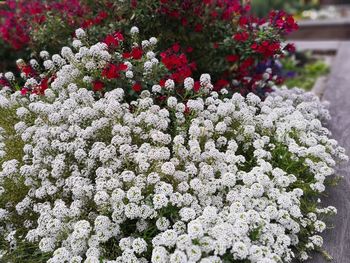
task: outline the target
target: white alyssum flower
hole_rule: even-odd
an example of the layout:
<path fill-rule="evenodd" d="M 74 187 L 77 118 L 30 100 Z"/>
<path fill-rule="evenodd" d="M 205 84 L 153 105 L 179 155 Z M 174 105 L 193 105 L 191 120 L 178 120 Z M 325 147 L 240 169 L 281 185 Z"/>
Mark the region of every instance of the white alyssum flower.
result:
<path fill-rule="evenodd" d="M 81 28 L 77 28 L 79 29 L 75 30 L 75 35 L 78 39 L 82 39 L 86 36 L 86 32 Z"/>
<path fill-rule="evenodd" d="M 305 184 L 316 194 L 324 190 L 326 178 L 333 174 L 336 161 L 346 158 L 344 151 L 330 136 L 329 131 L 316 121 L 326 119 L 330 116 L 316 97 L 298 90 L 276 90 L 263 101 L 251 93 L 245 98 L 238 94 L 222 100 L 217 92 L 183 102 L 174 96 L 169 96 L 164 107 L 155 104 L 149 91 L 142 92 L 138 100 L 126 103 L 124 89 L 116 88 L 96 101 L 93 93 L 74 80 L 86 78 L 72 63 L 63 66 L 43 99 L 36 97 L 19 97 L 19 92 L 10 95 L 2 90 L 0 94 L 1 107 L 16 107 L 19 121 L 15 126 L 16 135 L 23 140 L 24 161 L 12 160 L 4 162 L 0 171 L 0 195 L 6 194 L 5 181 L 18 182 L 18 176 L 22 177 L 28 190 L 22 200 L 0 209 L 0 231 L 10 245 L 16 245 L 20 238 L 15 233 L 19 230 L 10 219 L 31 212 L 31 222 L 25 222 L 25 242 L 38 243 L 40 251 L 52 253 L 48 262 L 98 262 L 102 260 L 110 262 L 221 262 L 225 257 L 253 262 L 291 262 L 296 256 L 306 259 L 310 250 L 322 246 L 323 240 L 318 234 L 326 229 L 321 215 L 337 212 L 333 207 L 323 208 L 321 203 L 306 213 L 301 207 L 305 193 L 296 185 Z M 79 52 L 85 65 L 91 62 L 102 69 L 110 57 L 104 44 L 86 50 L 82 48 Z M 210 89 L 210 76 L 201 75 L 201 87 Z M 0 129 L 0 152 L 7 149 L 1 144 L 8 135 Z M 183 85 L 193 88 L 194 80 L 188 78 Z M 299 243 L 302 247 L 300 256 L 293 252 Z M 36 85 L 35 79 L 28 79 L 27 85 Z M 57 54 L 54 63 L 59 63 L 63 58 Z M 290 170 L 286 163 L 302 169 Z M 302 181 L 306 175 L 311 183 Z M 161 87 L 153 86 L 155 92 Z M 173 86 L 170 80 L 166 86 Z"/>
<path fill-rule="evenodd" d="M 130 33 L 133 35 L 140 33 L 139 32 L 139 28 L 135 26 L 134 26 L 130 29 Z"/>

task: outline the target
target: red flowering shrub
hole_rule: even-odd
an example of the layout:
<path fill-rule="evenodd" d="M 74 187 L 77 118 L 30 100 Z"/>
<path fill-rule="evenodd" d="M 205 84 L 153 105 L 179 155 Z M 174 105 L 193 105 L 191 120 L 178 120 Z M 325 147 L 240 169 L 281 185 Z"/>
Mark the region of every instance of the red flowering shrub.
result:
<path fill-rule="evenodd" d="M 190 60 L 196 63 L 197 67 L 192 69 L 194 75 L 198 78 L 198 72 L 207 72 L 211 74 L 217 90 L 226 87 L 230 87 L 232 91 L 239 91 L 243 93 L 251 91 L 262 95 L 275 84 L 281 81 L 271 70 L 261 72 L 262 65 L 270 63 L 278 57 L 283 55 L 285 47 L 282 42 L 285 35 L 297 29 L 297 25 L 292 17 L 284 12 L 273 11 L 267 19 L 259 19 L 249 14 L 250 6 L 241 4 L 238 0 L 172 1 L 162 0 L 156 10 L 162 25 L 157 33 L 163 36 L 160 40 L 161 44 L 168 43 L 175 40 L 182 49 L 187 51 L 187 55 Z M 143 1 L 139 1 L 135 9 L 147 10 L 147 6 Z"/>
<path fill-rule="evenodd" d="M 16 50 L 21 49 L 29 45 L 32 40 L 31 30 L 36 27 L 45 24 L 48 16 L 54 14 L 63 19 L 65 23 L 74 28 L 80 26 L 81 19 L 85 13 L 90 12 L 89 9 L 78 0 L 43 1 L 37 0 L 22 0 L 18 1 L 14 0 L 6 0 L 6 6 L 0 12 L 2 19 L 0 29 L 1 37 L 7 42 Z"/>
<path fill-rule="evenodd" d="M 192 71 L 196 69 L 196 64 L 192 62 L 192 63 L 189 62 L 185 54 L 180 52 L 180 45 L 176 43 L 170 48 L 160 54 L 161 58 L 161 61 L 165 66 L 168 70 L 172 72 L 172 74 L 168 76 L 171 79 L 178 83 L 183 82 L 184 79 L 188 77 L 192 76 Z"/>
<path fill-rule="evenodd" d="M 66 32 L 61 36 L 55 38 L 60 45 L 66 41 L 69 35 L 73 36 L 74 29 L 78 26 L 88 30 L 90 38 L 95 41 L 102 40 L 111 48 L 117 48 L 122 34 L 132 26 L 139 26 L 142 30 L 139 35 L 145 40 L 154 35 L 160 36 L 158 46 L 167 52 L 161 53 L 161 59 L 165 66 L 173 71 L 171 78 L 178 82 L 191 75 L 198 79 L 200 72 L 206 72 L 210 74 L 217 90 L 224 87 L 229 88 L 232 92 L 239 91 L 243 93 L 252 91 L 263 96 L 265 92 L 270 90 L 272 86 L 281 81 L 266 65 L 283 55 L 285 49 L 290 51 L 292 47 L 283 45 L 283 36 L 299 28 L 291 16 L 282 11 L 272 11 L 267 19 L 256 18 L 249 13 L 250 7 L 238 0 L 172 0 L 153 0 L 113 2 L 107 1 L 98 2 L 81 0 L 43 1 L 32 0 L 26 1 L 21 0 L 16 6 L 12 0 L 7 2 L 8 8 L 3 12 L 4 20 L 0 28 L 3 39 L 12 44 L 14 48 L 20 48 L 29 44 L 34 54 L 43 49 L 53 52 L 59 51 L 47 38 L 47 34 L 54 32 Z M 123 54 L 124 58 L 142 59 L 142 49 L 136 47 Z M 56 30 L 55 25 L 60 23 L 53 19 L 52 13 L 68 25 L 67 30 Z M 112 76 L 119 73 L 112 67 L 103 73 Z M 120 36 L 110 34 L 111 29 L 116 32 Z"/>

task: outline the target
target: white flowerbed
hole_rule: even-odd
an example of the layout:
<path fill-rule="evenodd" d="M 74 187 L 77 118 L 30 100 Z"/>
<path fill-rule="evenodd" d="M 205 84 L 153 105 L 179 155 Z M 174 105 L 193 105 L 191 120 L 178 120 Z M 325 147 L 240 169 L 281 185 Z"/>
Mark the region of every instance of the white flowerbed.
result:
<path fill-rule="evenodd" d="M 1 232 L 14 248 L 20 238 L 38 244 L 41 252 L 54 252 L 47 262 L 146 262 L 290 262 L 295 256 L 306 260 L 308 251 L 322 246 L 322 239 L 318 234 L 327 227 L 321 219 L 323 215 L 336 212 L 334 207 L 323 208 L 317 201 L 318 195 L 325 190 L 325 179 L 331 175 L 337 159 L 346 159 L 343 149 L 337 146 L 337 142 L 329 138 L 329 133 L 320 121 L 330 116 L 315 96 L 298 90 L 285 90 L 275 91 L 263 101 L 251 93 L 246 99 L 235 93 L 231 99 L 220 99 L 214 91 L 206 100 L 200 98 L 187 102 L 191 114 L 185 113 L 185 105 L 172 97 L 168 99 L 168 106 L 162 109 L 154 103 L 148 92 L 143 92 L 140 99 L 130 104 L 123 102 L 123 90 L 117 89 L 106 94 L 104 98 L 95 102 L 94 94 L 73 84 L 57 93 L 47 89 L 45 99 L 28 101 L 21 99 L 22 106 L 16 110 L 21 120 L 15 127 L 24 142 L 24 160 L 6 161 L 0 174 L 0 183 L 10 180 L 16 182 L 22 177 L 28 190 L 24 200 L 0 209 Z M 17 230 L 10 220 L 14 216 L 27 218 L 24 223 L 25 235 L 16 237 Z M 3 94 L 1 100 L 3 106 L 11 104 Z M 1 188 L 1 194 L 6 194 L 6 188 Z"/>
<path fill-rule="evenodd" d="M 11 263 L 9 255 L 37 253 L 42 262 L 59 263 L 132 262 L 173 263 L 198 262 L 205 263 L 228 262 L 291 262 L 294 257 L 305 261 L 311 251 L 322 247 L 323 240 L 319 235 L 326 227 L 324 216 L 336 213 L 336 207 L 323 207 L 320 198 L 338 160 L 347 160 L 344 149 L 338 146 L 322 123 L 331 116 L 315 95 L 298 90 L 277 89 L 263 100 L 251 93 L 245 98 L 238 94 L 229 95 L 227 90 L 211 93 L 210 75 L 202 74 L 198 93 L 193 92 L 195 81 L 190 78 L 184 79 L 183 94 L 177 94 L 174 81 L 166 80 L 164 88 L 154 84 L 151 91 L 142 91 L 138 99 L 132 100 L 136 93 L 129 93 L 120 88 L 99 95 L 87 90 L 97 75 L 113 57 L 102 43 L 88 48 L 82 46 L 75 55 L 69 48 L 63 48 L 62 56 L 56 55 L 44 62 L 46 69 L 56 77 L 44 96 L 22 94 L 18 91 L 12 94 L 5 90 L 0 92 L 0 109 L 7 112 L 15 111 L 19 119 L 13 128 L 16 134 L 9 134 L 9 128 L 0 130 L 0 154 L 2 166 L 0 173 L 0 251 L 4 250 L 3 259 Z M 127 67 L 124 82 L 135 85 L 133 69 L 139 76 L 151 83 L 151 75 L 161 69 L 153 51 L 149 51 L 134 70 L 131 63 L 122 61 Z M 11 160 L 6 159 L 10 150 L 7 144 L 9 139 L 18 140 L 23 157 Z M 25 93 L 43 84 L 30 77 L 25 84 Z M 167 96 L 167 103 L 159 103 L 156 96 Z M 7 73 L 9 81 L 13 81 L 13 75 Z"/>

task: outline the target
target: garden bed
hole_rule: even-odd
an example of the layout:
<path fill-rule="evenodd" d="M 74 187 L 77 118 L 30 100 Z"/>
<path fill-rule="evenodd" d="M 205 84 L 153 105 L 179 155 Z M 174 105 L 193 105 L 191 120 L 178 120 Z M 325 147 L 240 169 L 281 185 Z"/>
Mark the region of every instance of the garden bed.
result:
<path fill-rule="evenodd" d="M 324 193 L 338 182 L 337 164 L 348 159 L 344 149 L 339 145 L 325 125 L 331 118 L 326 103 L 312 93 L 299 89 L 279 88 L 285 79 L 278 60 L 295 51 L 294 45 L 284 44 L 285 36 L 298 28 L 293 17 L 283 11 L 271 11 L 267 20 L 251 16 L 249 6 L 238 1 L 121 1 L 107 4 L 90 1 L 46 2 L 25 0 L 6 4 L 1 32 L 4 40 L 27 56 L 16 61 L 18 72 L 0 73 L 0 261 L 8 262 L 49 263 L 185 263 L 189 262 L 206 263 L 286 263 L 295 260 L 305 261 L 316 251 L 322 252 L 324 240 L 321 235 L 327 228 L 327 220 L 336 214 L 335 204 L 323 203 Z M 313 58 L 303 62 L 302 55 L 299 60 L 285 61 L 285 68 L 299 77 L 295 82 L 309 90 L 321 73 L 327 73 L 326 67 Z M 327 86 L 340 79 L 339 56 L 347 57 L 348 52 L 341 49 L 338 53 Z M 344 107 L 341 112 L 333 112 L 336 129 L 346 125 Z M 344 220 L 347 203 L 340 205 L 339 227 L 346 227 Z M 340 238 L 325 245 L 331 254 L 342 250 L 331 245 L 345 240 Z M 330 62 L 333 54 L 322 54 L 322 59 Z M 340 91 L 344 91 L 346 78 L 338 83 Z M 342 185 L 333 193 L 345 195 Z M 54 42 L 47 42 L 47 36 L 55 33 Z M 346 253 L 332 256 L 343 259 Z M 324 98 L 331 90 L 327 87 Z M 335 97 L 342 96 L 338 89 Z M 10 34 L 14 29 L 18 34 Z"/>

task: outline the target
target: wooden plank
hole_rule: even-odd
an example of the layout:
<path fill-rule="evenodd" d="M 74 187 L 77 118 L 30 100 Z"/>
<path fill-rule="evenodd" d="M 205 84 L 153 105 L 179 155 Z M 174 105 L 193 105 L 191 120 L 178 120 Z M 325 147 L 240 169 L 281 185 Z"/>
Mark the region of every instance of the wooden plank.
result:
<path fill-rule="evenodd" d="M 307 51 L 326 52 L 334 52 L 334 53 L 339 49 L 341 42 L 341 41 L 332 40 L 318 41 L 312 40 L 314 41 L 303 41 L 297 40 L 295 41 L 291 40 L 287 42 L 294 43 L 298 51 Z"/>
<path fill-rule="evenodd" d="M 298 22 L 298 25 L 301 27 L 308 27 L 312 28 L 312 27 L 329 26 L 338 26 L 349 25 L 350 23 L 350 18 L 348 17 L 339 17 L 339 18 L 319 20 L 302 20 Z"/>
<path fill-rule="evenodd" d="M 324 99 L 331 103 L 329 108 L 332 118 L 328 126 L 332 133 L 332 137 L 338 140 L 339 144 L 347 149 L 347 154 L 350 154 L 350 42 L 343 42 L 341 45 L 334 63 L 324 96 Z M 328 189 L 327 193 L 327 197 L 323 198 L 324 205 L 333 205 L 338 209 L 338 213 L 330 222 L 335 228 L 328 229 L 323 233 L 324 243 L 324 247 L 333 258 L 335 263 L 350 263 L 350 163 L 346 163 L 338 166 L 336 170 L 338 175 L 344 177 L 338 186 Z M 317 254 L 313 259 L 308 261 L 310 263 L 318 263 L 327 262 L 321 255 Z"/>
<path fill-rule="evenodd" d="M 307 25 L 305 24 L 300 26 L 299 30 L 290 34 L 287 39 L 308 40 L 350 40 L 350 22 L 340 21 L 334 21 L 328 24 L 324 22 L 318 24 L 312 21 Z"/>

